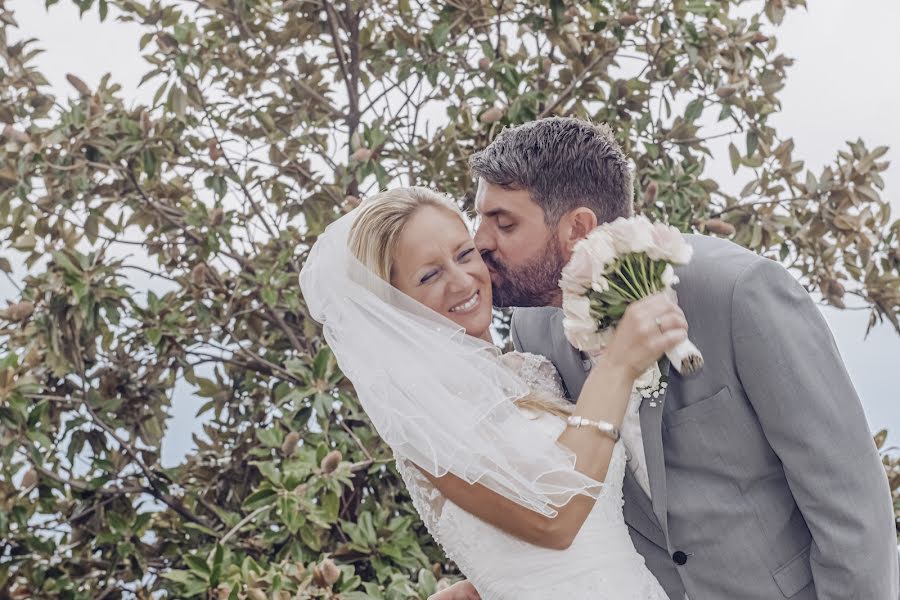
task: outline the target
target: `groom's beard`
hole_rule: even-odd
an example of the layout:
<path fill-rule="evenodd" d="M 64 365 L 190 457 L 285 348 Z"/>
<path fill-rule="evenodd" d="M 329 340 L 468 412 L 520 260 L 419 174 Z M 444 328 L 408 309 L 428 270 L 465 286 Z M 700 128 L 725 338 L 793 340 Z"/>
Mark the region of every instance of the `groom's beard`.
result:
<path fill-rule="evenodd" d="M 533 307 L 557 305 L 561 294 L 559 283 L 561 271 L 567 262 L 555 240 L 549 240 L 544 249 L 534 260 L 517 268 L 512 268 L 501 262 L 490 251 L 482 256 L 485 263 L 499 276 L 498 281 L 492 280 L 493 304 L 497 307 Z"/>

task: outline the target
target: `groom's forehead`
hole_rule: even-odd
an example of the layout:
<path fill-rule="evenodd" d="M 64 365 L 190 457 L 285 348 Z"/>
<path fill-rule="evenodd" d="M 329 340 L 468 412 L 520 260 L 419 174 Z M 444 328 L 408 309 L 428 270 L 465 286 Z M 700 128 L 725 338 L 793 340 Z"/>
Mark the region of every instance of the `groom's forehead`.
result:
<path fill-rule="evenodd" d="M 523 189 L 517 190 L 489 184 L 480 179 L 475 198 L 475 210 L 481 217 L 488 217 L 521 212 L 533 206 L 538 207 L 532 199 L 529 191 Z"/>

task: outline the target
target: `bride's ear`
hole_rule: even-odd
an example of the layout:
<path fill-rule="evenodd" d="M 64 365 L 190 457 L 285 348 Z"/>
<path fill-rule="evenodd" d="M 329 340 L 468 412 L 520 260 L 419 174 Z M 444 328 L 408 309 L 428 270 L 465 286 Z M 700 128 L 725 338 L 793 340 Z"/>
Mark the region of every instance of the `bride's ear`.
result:
<path fill-rule="evenodd" d="M 579 207 L 569 212 L 561 219 L 559 231 L 562 244 L 568 252 L 572 252 L 576 243 L 587 236 L 591 231 L 597 227 L 598 221 L 597 217 L 593 211 L 586 207 Z"/>

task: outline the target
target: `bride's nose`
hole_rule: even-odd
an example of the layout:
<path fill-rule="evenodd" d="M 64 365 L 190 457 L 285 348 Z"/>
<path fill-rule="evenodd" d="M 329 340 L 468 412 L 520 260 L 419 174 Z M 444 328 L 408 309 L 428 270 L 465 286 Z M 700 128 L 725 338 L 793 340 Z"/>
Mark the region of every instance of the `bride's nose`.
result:
<path fill-rule="evenodd" d="M 448 290 L 452 292 L 459 292 L 466 291 L 471 287 L 470 285 L 471 275 L 462 267 L 458 265 L 454 265 L 450 270 L 448 280 Z"/>

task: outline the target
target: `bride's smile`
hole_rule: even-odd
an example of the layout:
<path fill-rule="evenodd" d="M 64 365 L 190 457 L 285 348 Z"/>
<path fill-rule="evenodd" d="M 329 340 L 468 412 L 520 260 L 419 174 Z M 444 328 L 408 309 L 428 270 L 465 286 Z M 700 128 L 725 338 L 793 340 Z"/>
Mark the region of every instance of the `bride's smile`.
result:
<path fill-rule="evenodd" d="M 477 289 L 471 296 L 470 298 L 463 303 L 449 309 L 449 312 L 453 312 L 463 314 L 467 314 L 479 306 L 480 300 L 480 293 Z"/>

